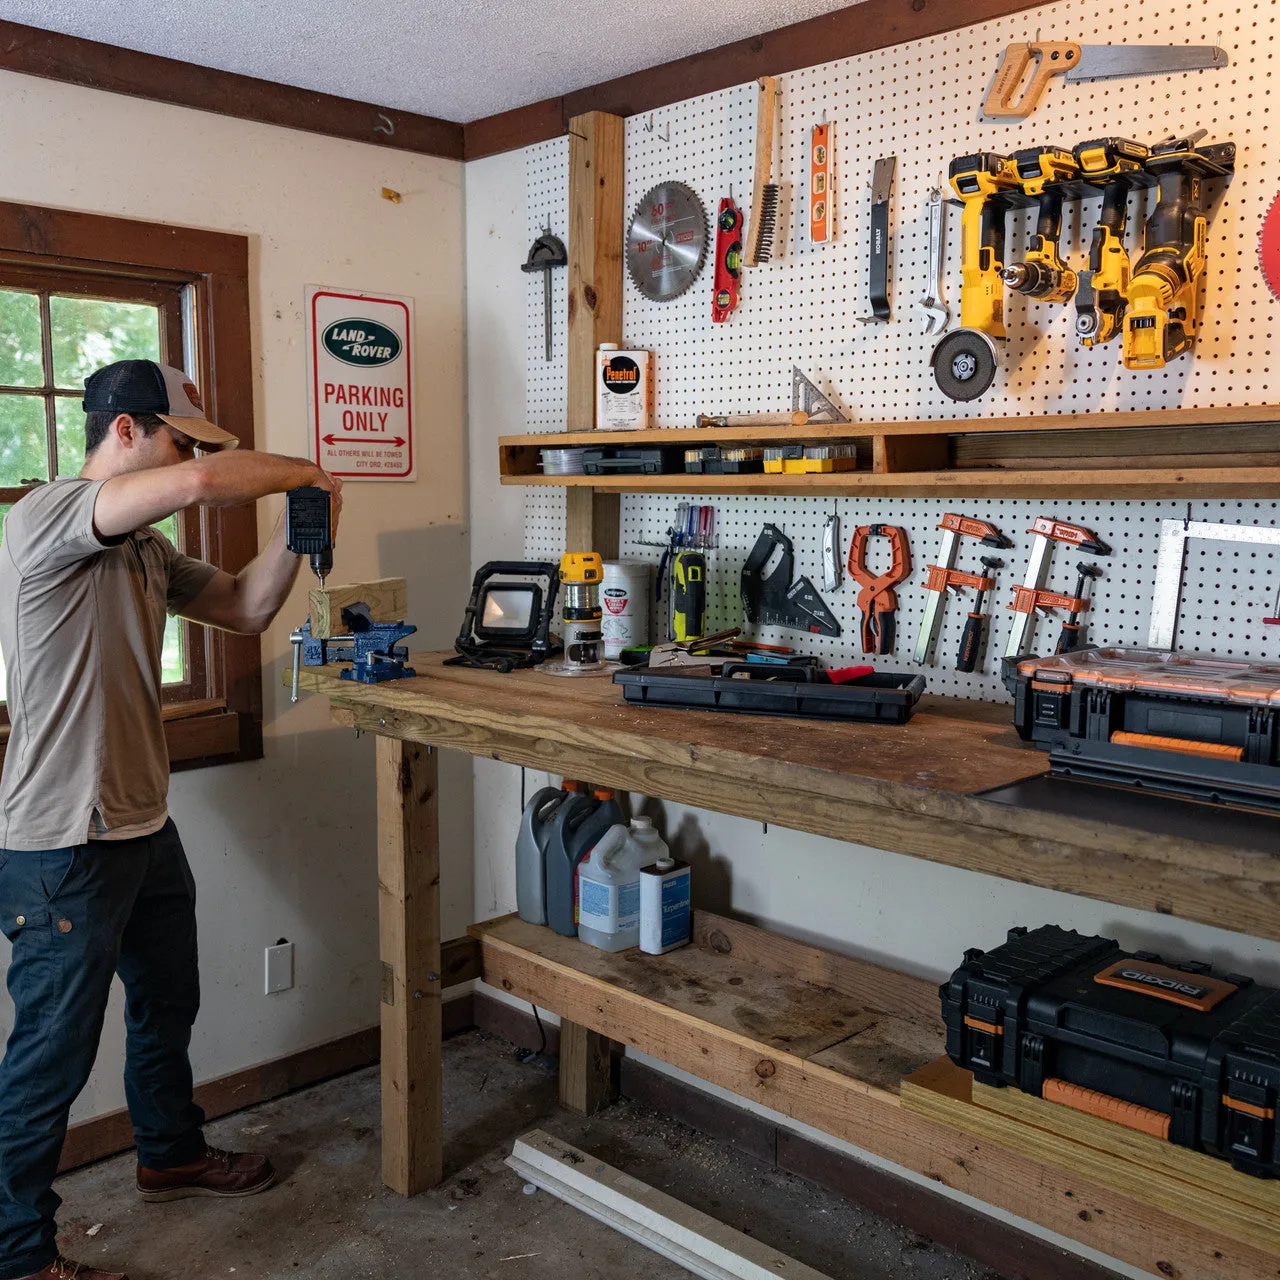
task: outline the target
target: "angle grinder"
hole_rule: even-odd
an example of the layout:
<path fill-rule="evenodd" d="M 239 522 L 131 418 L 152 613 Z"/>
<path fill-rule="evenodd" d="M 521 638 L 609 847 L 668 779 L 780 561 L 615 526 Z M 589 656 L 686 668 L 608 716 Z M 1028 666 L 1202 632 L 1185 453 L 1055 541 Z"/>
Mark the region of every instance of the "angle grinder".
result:
<path fill-rule="evenodd" d="M 558 574 L 562 587 L 562 631 L 563 655 L 559 660 L 543 663 L 539 669 L 546 674 L 561 676 L 599 675 L 615 671 L 622 664 L 605 660 L 602 630 L 602 609 L 600 591 L 603 575 L 602 557 L 597 553 L 566 553 L 561 560 Z"/>

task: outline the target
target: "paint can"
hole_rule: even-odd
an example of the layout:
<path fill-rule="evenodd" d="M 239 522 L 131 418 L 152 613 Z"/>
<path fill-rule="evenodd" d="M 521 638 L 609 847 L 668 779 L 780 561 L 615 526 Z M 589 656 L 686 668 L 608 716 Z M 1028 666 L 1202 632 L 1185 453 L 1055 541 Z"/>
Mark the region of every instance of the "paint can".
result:
<path fill-rule="evenodd" d="M 649 644 L 649 598 L 650 566 L 645 561 L 622 560 L 604 562 L 602 591 L 602 628 L 605 658 L 616 661 L 624 647 Z"/>

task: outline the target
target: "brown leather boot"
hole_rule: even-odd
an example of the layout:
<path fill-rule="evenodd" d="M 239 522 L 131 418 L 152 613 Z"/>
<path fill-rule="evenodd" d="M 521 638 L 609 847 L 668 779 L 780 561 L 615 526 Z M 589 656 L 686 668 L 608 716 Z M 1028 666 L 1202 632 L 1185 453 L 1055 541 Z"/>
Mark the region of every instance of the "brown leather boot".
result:
<path fill-rule="evenodd" d="M 74 1262 L 60 1255 L 42 1270 L 23 1278 L 23 1280 L 129 1280 L 125 1273 L 110 1273 Z"/>
<path fill-rule="evenodd" d="M 229 1198 L 250 1196 L 265 1190 L 274 1182 L 277 1174 L 266 1155 L 235 1153 L 208 1146 L 200 1159 L 178 1167 L 162 1170 L 152 1170 L 139 1165 L 137 1169 L 137 1191 L 144 1200 L 156 1202 L 174 1200 L 194 1196 L 211 1196 Z"/>

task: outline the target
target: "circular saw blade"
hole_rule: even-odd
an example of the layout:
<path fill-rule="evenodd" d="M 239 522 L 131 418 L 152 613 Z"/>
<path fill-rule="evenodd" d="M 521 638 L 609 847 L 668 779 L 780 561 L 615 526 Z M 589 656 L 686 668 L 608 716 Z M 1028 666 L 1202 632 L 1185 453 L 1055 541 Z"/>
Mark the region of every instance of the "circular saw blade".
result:
<path fill-rule="evenodd" d="M 1280 300 L 1280 196 L 1276 196 L 1264 218 L 1258 241 L 1258 255 L 1260 267 L 1265 281 L 1273 296 Z"/>
<path fill-rule="evenodd" d="M 706 257 L 708 238 L 708 223 L 705 208 L 696 193 L 687 185 L 678 181 L 665 181 L 653 187 L 637 205 L 627 229 L 626 261 L 631 278 L 643 295 L 654 301 L 667 301 L 684 293 L 698 276 Z"/>

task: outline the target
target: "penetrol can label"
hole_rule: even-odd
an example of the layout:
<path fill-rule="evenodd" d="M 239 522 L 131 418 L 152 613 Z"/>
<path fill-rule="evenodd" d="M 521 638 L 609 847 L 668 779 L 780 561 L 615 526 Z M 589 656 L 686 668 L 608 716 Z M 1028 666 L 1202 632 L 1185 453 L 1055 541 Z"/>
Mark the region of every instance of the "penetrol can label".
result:
<path fill-rule="evenodd" d="M 620 350 L 613 344 L 603 344 L 597 353 L 596 397 L 596 429 L 620 430 L 643 429 L 653 427 L 653 352 L 644 350 Z"/>
<path fill-rule="evenodd" d="M 660 954 L 688 944 L 691 934 L 691 870 L 689 864 L 676 861 L 666 870 L 656 863 L 641 869 L 639 915 L 641 950 L 653 954 Z"/>

